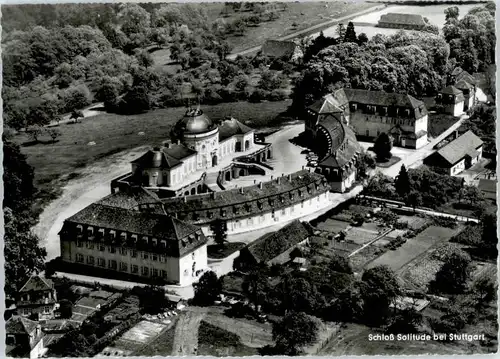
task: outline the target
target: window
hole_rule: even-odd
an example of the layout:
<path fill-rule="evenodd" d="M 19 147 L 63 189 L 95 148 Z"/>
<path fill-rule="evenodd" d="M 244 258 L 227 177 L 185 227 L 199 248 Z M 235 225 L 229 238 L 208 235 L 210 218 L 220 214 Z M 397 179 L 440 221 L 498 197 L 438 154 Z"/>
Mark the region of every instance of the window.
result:
<path fill-rule="evenodd" d="M 94 257 L 92 256 L 87 256 L 87 264 L 94 265 L 95 261 Z"/>
<path fill-rule="evenodd" d="M 167 272 L 164 270 L 160 270 L 160 273 L 162 278 L 166 278 L 167 276 Z"/>
<path fill-rule="evenodd" d="M 121 232 L 120 235 L 120 239 L 122 242 L 126 241 L 127 237 L 127 234 L 125 232 Z"/>
<path fill-rule="evenodd" d="M 221 215 L 222 217 L 226 217 L 226 210 L 224 209 L 221 210 Z"/>
<path fill-rule="evenodd" d="M 213 212 L 208 212 L 208 218 L 211 219 L 213 218 Z"/>
<path fill-rule="evenodd" d="M 137 256 L 137 251 L 135 250 L 131 250 L 130 255 L 132 258 L 136 258 Z"/>
<path fill-rule="evenodd" d="M 83 242 L 79 241 L 77 241 L 76 244 L 77 247 L 83 247 Z"/>
<path fill-rule="evenodd" d="M 127 263 L 121 262 L 120 265 L 120 271 L 126 272 L 128 271 L 128 267 Z"/>
<path fill-rule="evenodd" d="M 367 128 L 366 132 L 366 136 L 369 136 L 369 131 Z"/>
<path fill-rule="evenodd" d="M 102 228 L 98 230 L 97 233 L 97 238 L 99 238 L 99 239 L 104 237 L 104 228 L 103 230 Z"/>
<path fill-rule="evenodd" d="M 166 241 L 165 240 L 161 240 L 160 245 L 161 248 L 166 248 Z"/>
<path fill-rule="evenodd" d="M 158 270 L 155 268 L 153 268 L 152 271 L 152 276 L 154 277 L 158 277 Z"/>
<path fill-rule="evenodd" d="M 116 238 L 116 231 L 114 230 L 110 230 L 109 233 L 110 238 L 113 240 L 117 239 Z"/>
<path fill-rule="evenodd" d="M 282 215 L 285 215 L 286 213 L 286 209 L 283 209 L 281 212 Z"/>
<path fill-rule="evenodd" d="M 121 255 L 123 256 L 127 255 L 127 249 L 125 248 L 120 248 L 120 250 L 119 250 Z"/>
<path fill-rule="evenodd" d="M 136 265 L 132 265 L 131 269 L 131 273 L 136 274 L 138 273 L 138 266 Z"/>
<path fill-rule="evenodd" d="M 160 256 L 160 262 L 165 262 L 165 256 Z"/>
<path fill-rule="evenodd" d="M 115 270 L 117 269 L 117 264 L 116 260 L 109 260 L 108 263 L 108 267 Z"/>
<path fill-rule="evenodd" d="M 93 231 L 93 227 L 88 227 L 87 229 L 87 233 L 88 237 L 92 237 L 94 232 Z"/>
<path fill-rule="evenodd" d="M 82 225 L 78 225 L 76 226 L 77 234 L 79 234 L 79 235 L 83 233 L 83 227 Z"/>
<path fill-rule="evenodd" d="M 94 243 L 90 242 L 86 242 L 86 248 L 89 249 L 94 249 Z"/>
<path fill-rule="evenodd" d="M 99 251 L 100 251 L 104 252 L 106 248 L 104 245 L 99 245 Z"/>
<path fill-rule="evenodd" d="M 146 260 L 149 259 L 149 254 L 145 252 L 143 252 L 142 257 L 142 258 Z"/>
<path fill-rule="evenodd" d="M 142 275 L 145 276 L 149 276 L 149 268 L 145 266 L 143 266 L 141 270 Z"/>
<path fill-rule="evenodd" d="M 158 261 L 158 256 L 156 255 L 152 255 L 152 260 L 154 261 Z"/>
<path fill-rule="evenodd" d="M 153 238 L 152 241 L 153 246 L 156 246 L 157 244 L 157 239 L 155 238 Z"/>
<path fill-rule="evenodd" d="M 98 258 L 98 265 L 102 267 L 106 266 L 105 265 L 105 259 L 103 258 Z"/>
<path fill-rule="evenodd" d="M 109 248 L 108 246 L 108 251 L 111 253 L 116 253 L 116 248 L 111 246 Z"/>
<path fill-rule="evenodd" d="M 51 311 L 51 307 L 49 306 L 45 306 L 44 309 L 44 314 L 49 314 Z"/>
<path fill-rule="evenodd" d="M 84 262 L 84 258 L 83 255 L 78 253 L 77 255 L 76 253 L 76 261 L 80 263 L 83 263 Z"/>

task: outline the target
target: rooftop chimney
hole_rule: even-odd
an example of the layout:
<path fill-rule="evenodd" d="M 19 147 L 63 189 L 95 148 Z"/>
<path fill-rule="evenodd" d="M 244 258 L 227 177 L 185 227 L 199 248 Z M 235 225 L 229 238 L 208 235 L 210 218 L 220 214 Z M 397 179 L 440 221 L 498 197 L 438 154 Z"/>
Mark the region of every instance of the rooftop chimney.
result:
<path fill-rule="evenodd" d="M 258 183 L 257 182 L 254 178 L 254 184 Z"/>
<path fill-rule="evenodd" d="M 263 187 L 263 185 L 261 181 L 259 184 L 259 189 L 262 189 Z"/>
<path fill-rule="evenodd" d="M 302 170 L 306 169 L 305 168 L 304 164 L 302 167 Z"/>
<path fill-rule="evenodd" d="M 171 147 L 171 142 L 169 141 L 164 141 L 163 146 L 168 149 L 169 148 Z"/>
<path fill-rule="evenodd" d="M 292 180 L 292 176 L 290 173 L 288 176 L 288 180 L 291 181 Z"/>
<path fill-rule="evenodd" d="M 277 179 L 277 183 L 280 184 L 280 179 L 282 178 L 278 177 Z"/>
<path fill-rule="evenodd" d="M 275 179 L 274 178 L 273 174 L 272 176 L 271 174 L 271 180 Z"/>
<path fill-rule="evenodd" d="M 211 193 L 211 197 L 210 195 L 211 199 L 215 199 L 215 191 L 214 191 L 212 192 Z"/>
<path fill-rule="evenodd" d="M 243 194 L 244 193 L 243 188 L 240 188 L 239 190 L 240 194 Z"/>
<path fill-rule="evenodd" d="M 181 141 L 179 140 L 177 140 L 177 145 L 180 145 L 181 143 Z"/>

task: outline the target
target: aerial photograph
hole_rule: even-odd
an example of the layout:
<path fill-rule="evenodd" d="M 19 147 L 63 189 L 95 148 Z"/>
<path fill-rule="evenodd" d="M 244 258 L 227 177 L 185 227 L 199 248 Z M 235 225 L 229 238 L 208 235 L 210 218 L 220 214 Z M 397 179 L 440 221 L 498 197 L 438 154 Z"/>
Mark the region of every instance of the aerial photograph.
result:
<path fill-rule="evenodd" d="M 4 280 L 5 357 L 22 358 L 193 356 L 330 356 L 353 355 L 490 354 L 498 351 L 497 277 L 496 64 L 495 2 L 476 0 L 335 0 L 320 2 L 163 2 L 15 4 L 2 5 L 2 41 Z"/>

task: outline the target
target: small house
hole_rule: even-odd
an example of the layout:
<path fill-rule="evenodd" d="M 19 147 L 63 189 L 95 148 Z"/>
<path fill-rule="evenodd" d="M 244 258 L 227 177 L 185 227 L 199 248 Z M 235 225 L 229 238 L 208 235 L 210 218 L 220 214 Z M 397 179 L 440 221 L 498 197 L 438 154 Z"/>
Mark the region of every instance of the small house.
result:
<path fill-rule="evenodd" d="M 391 28 L 413 30 L 420 30 L 424 29 L 427 25 L 422 15 L 411 14 L 397 13 L 389 13 L 381 16 L 381 17 L 378 23 L 378 27 L 387 28 Z"/>
<path fill-rule="evenodd" d="M 464 113 L 465 103 L 465 98 L 463 92 L 454 86 L 450 85 L 440 91 L 440 92 L 437 96 L 436 103 L 442 105 L 444 109 L 444 113 L 452 115 L 457 117 L 462 115 Z"/>
<path fill-rule="evenodd" d="M 52 281 L 43 277 L 38 275 L 33 275 L 28 280 L 20 290 L 18 294 L 18 299 L 16 303 L 17 310 L 19 316 L 28 317 L 34 315 L 41 319 L 48 319 L 53 318 L 57 300 L 56 292 Z"/>
<path fill-rule="evenodd" d="M 470 168 L 481 159 L 482 153 L 483 141 L 471 131 L 468 131 L 457 138 L 424 159 L 423 164 L 431 168 L 435 171 L 453 176 L 458 174 L 464 170 Z"/>
<path fill-rule="evenodd" d="M 292 260 L 290 255 L 297 246 L 307 243 L 308 239 L 312 234 L 310 227 L 305 223 L 295 220 L 278 231 L 264 235 L 240 250 L 240 256 L 234 260 L 234 265 L 239 269 L 246 269 L 258 264 L 264 263 L 268 265 L 279 264 L 283 264 Z"/>
<path fill-rule="evenodd" d="M 19 316 L 13 316 L 5 323 L 6 337 L 6 350 L 5 355 L 8 357 L 20 357 L 33 359 L 36 358 L 40 358 L 47 351 L 44 346 L 43 337 L 44 335 L 39 324 L 32 320 Z"/>

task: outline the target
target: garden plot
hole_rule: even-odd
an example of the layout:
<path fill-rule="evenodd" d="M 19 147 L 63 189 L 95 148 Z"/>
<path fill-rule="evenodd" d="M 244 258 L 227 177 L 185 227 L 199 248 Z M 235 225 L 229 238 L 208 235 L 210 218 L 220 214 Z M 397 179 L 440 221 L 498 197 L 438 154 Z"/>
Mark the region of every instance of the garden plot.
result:
<path fill-rule="evenodd" d="M 403 223 L 406 222 L 408 223 L 408 228 L 413 229 L 418 229 L 424 226 L 429 221 L 428 219 L 416 216 L 399 215 L 399 222 Z"/>
<path fill-rule="evenodd" d="M 163 324 L 146 321 L 141 321 L 135 326 L 126 332 L 120 339 L 121 340 L 142 344 L 146 344 L 156 336 L 164 329 L 168 326 Z"/>
<path fill-rule="evenodd" d="M 367 266 L 368 269 L 380 265 L 388 265 L 393 271 L 398 271 L 413 260 L 427 251 L 437 244 L 447 241 L 453 236 L 459 232 L 461 228 L 452 229 L 434 226 L 431 226 L 419 234 L 414 238 L 410 239 L 400 247 L 393 251 L 386 252 Z"/>
<path fill-rule="evenodd" d="M 357 244 L 363 245 L 371 241 L 376 238 L 379 234 L 378 230 L 376 231 L 368 229 L 365 229 L 365 225 L 362 226 L 364 227 L 353 227 L 348 231 L 345 239 L 348 241 L 351 241 Z"/>
<path fill-rule="evenodd" d="M 317 228 L 324 231 L 328 231 L 333 233 L 337 233 L 342 231 L 346 229 L 349 225 L 349 223 L 347 222 L 329 218 L 323 222 L 317 224 Z"/>

